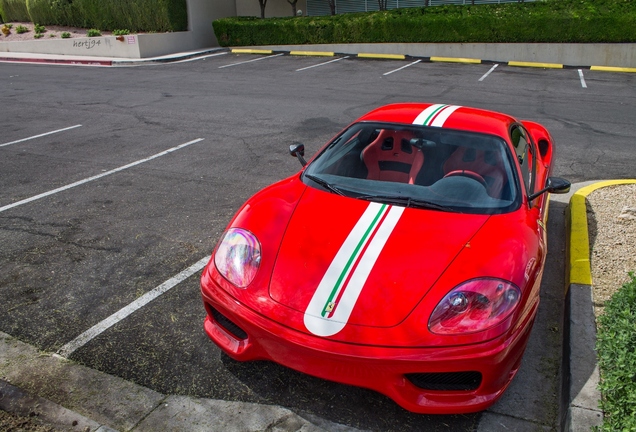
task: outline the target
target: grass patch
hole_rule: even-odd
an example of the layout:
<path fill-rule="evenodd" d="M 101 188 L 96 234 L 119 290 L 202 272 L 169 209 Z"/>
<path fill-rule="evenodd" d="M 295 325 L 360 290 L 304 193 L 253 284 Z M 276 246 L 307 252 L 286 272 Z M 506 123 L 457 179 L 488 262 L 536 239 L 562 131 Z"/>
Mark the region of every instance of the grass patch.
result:
<path fill-rule="evenodd" d="M 605 313 L 598 318 L 597 350 L 601 377 L 599 386 L 602 396 L 601 407 L 604 412 L 604 421 L 600 431 L 636 431 L 636 277 L 633 272 L 629 274 L 632 280 L 624 285 L 605 305 Z"/>

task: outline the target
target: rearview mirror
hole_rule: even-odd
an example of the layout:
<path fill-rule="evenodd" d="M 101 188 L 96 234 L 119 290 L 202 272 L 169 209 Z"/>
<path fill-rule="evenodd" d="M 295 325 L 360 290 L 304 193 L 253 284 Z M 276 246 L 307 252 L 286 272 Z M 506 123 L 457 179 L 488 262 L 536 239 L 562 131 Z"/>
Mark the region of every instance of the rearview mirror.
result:
<path fill-rule="evenodd" d="M 535 199 L 541 195 L 546 192 L 560 194 L 568 193 L 570 190 L 571 184 L 569 181 L 559 177 L 548 177 L 545 188 L 527 197 L 530 202 Z"/>
<path fill-rule="evenodd" d="M 304 144 L 300 143 L 295 143 L 291 145 L 290 144 L 289 151 L 291 156 L 296 157 L 297 157 L 303 167 L 307 164 L 307 163 L 303 156 L 304 156 L 304 151 L 305 149 Z"/>

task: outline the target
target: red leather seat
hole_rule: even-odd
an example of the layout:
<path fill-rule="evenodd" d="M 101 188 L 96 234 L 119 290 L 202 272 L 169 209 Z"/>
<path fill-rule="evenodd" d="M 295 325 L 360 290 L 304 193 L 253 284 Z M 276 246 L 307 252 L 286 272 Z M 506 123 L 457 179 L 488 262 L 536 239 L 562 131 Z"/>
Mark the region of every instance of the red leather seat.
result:
<path fill-rule="evenodd" d="M 361 157 L 368 171 L 367 179 L 386 181 L 399 182 L 413 184 L 418 173 L 422 167 L 424 160 L 424 155 L 420 149 L 411 145 L 410 140 L 414 137 L 413 134 L 407 131 L 398 131 L 383 129 L 375 140 L 366 147 L 362 152 Z"/>

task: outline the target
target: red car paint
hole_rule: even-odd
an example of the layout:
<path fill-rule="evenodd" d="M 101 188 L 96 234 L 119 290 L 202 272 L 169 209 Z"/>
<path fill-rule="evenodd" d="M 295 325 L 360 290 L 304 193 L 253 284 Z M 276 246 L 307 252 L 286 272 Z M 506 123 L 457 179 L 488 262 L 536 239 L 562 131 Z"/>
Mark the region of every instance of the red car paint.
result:
<path fill-rule="evenodd" d="M 227 228 L 241 228 L 254 235 L 260 244 L 260 259 L 255 277 L 246 288 L 239 288 L 218 272 L 213 256 L 203 273 L 200 283 L 206 312 L 205 331 L 216 344 L 235 360 L 270 360 L 317 377 L 372 389 L 387 395 L 407 410 L 420 413 L 457 413 L 479 411 L 493 404 L 509 385 L 520 363 L 539 304 L 539 290 L 546 254 L 547 193 L 529 202 L 527 197 L 545 187 L 552 164 L 553 151 L 551 135 L 535 122 L 520 122 L 507 115 L 477 109 L 426 104 L 394 104 L 376 109 L 355 122 L 383 128 L 385 123 L 411 125 L 414 121 L 429 127 L 423 134 L 444 130 L 475 132 L 499 139 L 506 148 L 504 156 L 509 163 L 506 181 L 516 197 L 497 208 L 499 201 L 480 191 L 484 203 L 495 203 L 493 208 L 466 211 L 428 208 L 390 202 L 381 205 L 367 195 L 342 196 L 307 180 L 312 161 L 302 172 L 256 193 L 237 213 Z M 429 320 L 436 307 L 453 288 L 473 279 L 501 280 L 518 288 L 521 293 L 508 317 L 484 330 L 459 334 L 435 334 L 428 329 Z M 439 167 L 427 165 L 444 142 L 424 141 L 431 148 L 413 147 L 396 139 L 387 153 L 402 151 L 423 151 L 425 159 L 422 169 L 436 169 L 446 179 L 444 164 L 449 158 L 440 158 Z M 520 162 L 519 147 L 512 131 L 521 128 L 528 137 L 527 161 Z M 321 289 L 329 299 L 324 310 L 313 313 L 312 304 L 322 304 Z M 350 181 L 371 184 L 362 164 L 354 160 L 364 174 Z M 418 186 L 411 175 L 410 187 L 428 191 L 435 189 L 434 183 Z M 335 320 L 338 328 L 321 333 L 323 321 Z M 463 178 L 452 183 L 478 188 L 477 184 Z M 321 150 L 315 160 L 330 151 L 333 144 Z M 339 289 L 330 293 L 331 275 Z M 398 187 L 402 185 L 384 182 L 382 187 Z M 480 166 L 471 159 L 472 168 Z M 353 245 L 347 256 L 347 244 Z"/>

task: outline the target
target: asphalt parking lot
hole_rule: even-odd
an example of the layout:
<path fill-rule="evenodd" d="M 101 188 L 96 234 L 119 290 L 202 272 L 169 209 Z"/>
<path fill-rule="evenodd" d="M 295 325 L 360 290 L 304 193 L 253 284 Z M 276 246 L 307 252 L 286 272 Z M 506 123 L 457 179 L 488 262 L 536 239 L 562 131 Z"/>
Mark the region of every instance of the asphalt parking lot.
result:
<path fill-rule="evenodd" d="M 501 401 L 483 415 L 427 416 L 409 414 L 388 399 L 373 392 L 311 378 L 268 362 L 238 363 L 221 354 L 202 331 L 203 313 L 197 275 L 232 215 L 253 192 L 300 169 L 300 164 L 286 153 L 289 143 L 301 141 L 310 155 L 349 122 L 370 109 L 390 102 L 431 101 L 493 109 L 544 124 L 556 139 L 557 159 L 553 174 L 575 182 L 635 176 L 632 161 L 636 148 L 636 75 L 574 69 L 550 70 L 487 64 L 471 65 L 401 61 L 221 54 L 179 63 L 122 68 L 101 68 L 0 64 L 2 118 L 0 127 L 0 330 L 47 352 L 57 352 L 72 360 L 164 393 L 278 405 L 350 427 L 373 430 L 474 430 L 492 414 L 506 416 L 502 431 L 523 421 L 539 430 L 557 428 L 564 278 L 564 204 L 553 203 L 550 208 L 548 256 L 539 315 L 521 371 Z M 102 321 L 123 310 L 129 313 Z M 149 302 L 148 292 L 158 294 Z"/>

